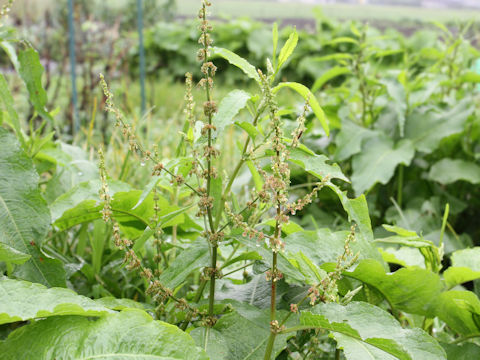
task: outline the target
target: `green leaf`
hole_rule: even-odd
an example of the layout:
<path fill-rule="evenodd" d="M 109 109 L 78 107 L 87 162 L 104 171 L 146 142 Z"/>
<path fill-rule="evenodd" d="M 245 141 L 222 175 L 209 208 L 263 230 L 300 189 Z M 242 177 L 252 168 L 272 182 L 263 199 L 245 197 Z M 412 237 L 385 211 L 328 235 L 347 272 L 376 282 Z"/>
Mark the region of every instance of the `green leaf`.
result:
<path fill-rule="evenodd" d="M 335 45 L 345 43 L 358 44 L 358 42 L 357 40 L 350 37 L 340 37 L 333 39 L 325 43 L 325 45 Z"/>
<path fill-rule="evenodd" d="M 307 148 L 303 146 L 295 148 L 289 148 L 290 156 L 289 161 L 290 161 L 298 165 L 302 168 L 307 172 L 321 180 L 327 175 L 329 176 L 329 179 L 340 179 L 349 182 L 348 178 L 343 174 L 339 166 L 335 163 L 331 165 L 326 162 L 330 160 L 324 155 L 318 155 L 313 152 Z"/>
<path fill-rule="evenodd" d="M 100 316 L 112 311 L 100 304 L 86 297 L 77 294 L 71 290 L 63 288 L 47 288 L 43 285 L 19 280 L 5 279 L 0 281 L 0 324 L 10 323 L 20 321 L 25 321 L 40 318 L 63 315 Z"/>
<path fill-rule="evenodd" d="M 278 37 L 278 26 L 276 22 L 273 25 L 272 32 L 273 50 L 273 58 L 272 56 L 273 62 L 273 66 L 276 67 L 277 55 Z"/>
<path fill-rule="evenodd" d="M 349 221 L 353 221 L 356 223 L 357 227 L 355 236 L 361 247 L 360 252 L 365 254 L 359 256 L 367 256 L 370 258 L 375 259 L 386 267 L 380 254 L 374 247 L 372 248 L 374 238 L 369 213 L 367 202 L 365 196 L 363 195 L 353 199 L 348 198 L 347 193 L 342 191 L 336 186 L 330 183 L 327 186 L 335 192 L 348 216 Z"/>
<path fill-rule="evenodd" d="M 261 310 L 247 304 L 240 304 L 234 301 L 233 306 L 238 310 L 232 313 L 222 316 L 208 333 L 208 341 L 206 347 L 207 353 L 211 360 L 260 360 L 264 359 L 265 351 L 270 331 L 269 325 L 270 321 L 269 314 L 269 310 Z M 278 355 L 286 346 L 286 342 L 288 335 L 282 334 L 278 334 L 274 345 L 273 354 Z M 198 346 L 202 346 L 205 333 L 205 328 L 197 328 L 191 332 L 192 337 L 194 338 Z M 285 311 L 278 311 L 279 316 L 285 316 Z"/>
<path fill-rule="evenodd" d="M 292 89 L 301 95 L 304 99 L 309 101 L 309 105 L 322 126 L 327 136 L 329 136 L 329 127 L 324 112 L 320 106 L 317 100 L 310 90 L 305 86 L 301 84 L 294 82 L 283 82 L 278 84 L 275 88 L 272 89 L 273 93 L 277 92 L 281 89 L 287 87 Z"/>
<path fill-rule="evenodd" d="M 254 182 L 255 188 L 257 191 L 261 191 L 264 183 L 262 178 L 254 164 L 252 160 L 248 160 L 247 159 L 246 164 L 252 176 L 252 178 Z"/>
<path fill-rule="evenodd" d="M 407 97 L 404 86 L 402 84 L 398 79 L 386 79 L 381 82 L 386 86 L 388 94 L 392 101 L 391 106 L 391 110 L 395 113 L 399 128 L 400 136 L 402 137 L 404 136 L 405 122 L 406 120 L 405 115 L 407 111 Z"/>
<path fill-rule="evenodd" d="M 465 335 L 469 335 L 478 334 L 480 331 L 480 301 L 476 295 L 469 291 L 456 291 L 452 290 L 443 293 L 435 299 L 436 303 L 436 315 L 447 324 L 450 328 L 459 333 Z"/>
<path fill-rule="evenodd" d="M 250 281 L 244 284 L 234 284 L 228 280 L 219 280 L 219 288 L 215 295 L 216 301 L 222 301 L 223 303 L 227 303 L 233 301 L 240 303 L 235 305 L 238 309 L 239 304 L 249 305 L 264 309 L 269 308 L 270 304 L 271 282 L 267 281 L 264 274 L 259 274 L 252 277 Z M 277 305 L 280 305 L 282 296 L 287 295 L 291 289 L 284 280 L 277 283 Z"/>
<path fill-rule="evenodd" d="M 62 264 L 57 260 L 49 259 L 38 250 L 49 229 L 50 223 L 50 214 L 46 202 L 42 197 L 38 188 L 39 177 L 30 158 L 26 155 L 13 135 L 9 133 L 4 129 L 0 128 L 0 173 L 2 178 L 0 182 L 0 242 L 21 253 L 32 256 L 29 260 L 15 269 L 15 274 L 25 280 L 41 283 L 48 286 L 65 286 L 65 275 Z"/>
<path fill-rule="evenodd" d="M 26 149 L 26 143 L 24 137 L 22 133 L 20 122 L 19 123 L 18 115 L 14 108 L 14 100 L 9 90 L 8 85 L 6 81 L 4 75 L 0 74 L 0 100 L 3 105 L 4 110 L 6 111 L 9 117 L 9 123 L 14 130 L 17 137 L 20 141 L 24 149 Z"/>
<path fill-rule="evenodd" d="M 223 58 L 233 65 L 237 67 L 243 71 L 247 76 L 255 80 L 258 84 L 262 84 L 260 78 L 255 67 L 248 62 L 248 61 L 229 50 L 222 48 L 216 47 L 212 47 L 212 56 L 219 56 Z"/>
<path fill-rule="evenodd" d="M 356 193 L 360 194 L 368 190 L 377 183 L 387 184 L 394 174 L 396 167 L 400 164 L 408 166 L 411 162 L 415 152 L 414 148 L 409 140 L 400 140 L 396 145 L 390 138 L 384 137 L 377 137 L 367 140 L 363 146 L 363 151 L 353 157 L 352 165 L 353 173 L 351 177 L 352 183 Z"/>
<path fill-rule="evenodd" d="M 470 99 L 466 98 L 447 111 L 436 112 L 419 109 L 414 110 L 411 115 L 407 117 L 405 129 L 405 137 L 410 139 L 413 142 L 416 149 L 426 153 L 430 153 L 436 149 L 443 138 L 462 132 L 465 124 L 468 118 L 473 112 L 474 108 Z"/>
<path fill-rule="evenodd" d="M 332 232 L 330 229 L 326 228 L 315 231 L 299 231 L 288 235 L 285 239 L 285 254 L 289 260 L 294 257 L 300 252 L 306 255 L 315 264 L 320 266 L 326 263 L 335 263 L 339 255 L 343 253 L 345 240 L 350 232 L 344 231 Z M 376 258 L 381 260 L 380 255 L 373 244 L 365 241 L 364 238 L 359 237 L 356 241 L 351 243 L 351 248 L 354 253 L 359 253 L 359 259 Z"/>
<path fill-rule="evenodd" d="M 120 298 L 120 299 L 112 297 L 105 297 L 95 300 L 96 304 L 103 306 L 108 309 L 114 310 L 118 310 L 118 311 L 126 309 L 144 309 L 149 306 L 130 299 L 124 298 Z"/>
<path fill-rule="evenodd" d="M 480 74 L 473 72 L 470 71 L 466 73 L 460 76 L 461 77 L 457 80 L 461 83 L 480 83 Z"/>
<path fill-rule="evenodd" d="M 85 200 L 92 200 L 99 201 L 99 191 L 102 185 L 100 179 L 96 179 L 80 183 L 76 185 L 68 191 L 60 196 L 50 205 L 50 209 L 52 217 L 52 223 L 61 218 L 66 211 L 75 207 Z M 108 182 L 109 188 L 109 195 L 112 196 L 118 192 L 123 192 L 131 190 L 130 185 L 120 181 L 112 180 Z"/>
<path fill-rule="evenodd" d="M 457 285 L 480 278 L 480 247 L 473 248 L 465 249 L 453 252 L 451 256 L 451 265 L 443 274 L 446 283 L 449 288 L 451 288 Z"/>
<path fill-rule="evenodd" d="M 339 76 L 351 73 L 350 69 L 345 67 L 336 66 L 336 67 L 331 68 L 322 74 L 314 83 L 311 90 L 313 93 L 317 91 L 323 87 L 327 82 Z"/>
<path fill-rule="evenodd" d="M 340 161 L 345 160 L 361 151 L 362 143 L 367 139 L 380 135 L 376 132 L 358 125 L 353 122 L 349 120 L 343 120 L 340 132 L 336 135 L 335 141 L 337 148 L 335 154 L 335 160 Z"/>
<path fill-rule="evenodd" d="M 247 102 L 251 97 L 252 95 L 242 90 L 237 89 L 232 91 L 225 96 L 220 103 L 218 107 L 218 112 L 214 116 L 212 120 L 213 125 L 217 128 L 215 134 L 221 134 L 226 127 L 233 124 L 235 118 L 240 111 L 242 109 L 246 106 Z"/>
<path fill-rule="evenodd" d="M 0 262 L 10 263 L 15 264 L 22 264 L 29 260 L 31 257 L 31 255 L 23 253 L 3 243 L 0 243 Z"/>
<path fill-rule="evenodd" d="M 151 225 L 148 220 L 154 215 L 153 204 L 153 194 L 148 195 L 146 199 L 137 207 L 133 211 L 132 209 L 138 202 L 143 193 L 141 190 L 133 190 L 126 192 L 121 191 L 116 192 L 111 202 L 113 217 L 119 222 L 121 229 L 128 238 L 133 239 L 142 235 L 146 227 Z M 95 200 L 84 200 L 71 209 L 65 211 L 60 218 L 55 221 L 54 225 L 61 230 L 65 230 L 79 224 L 93 221 L 102 217 L 101 211 L 103 207 L 103 203 Z M 158 202 L 159 210 L 158 214 L 163 227 L 171 226 L 182 223 L 184 220 L 183 212 L 189 208 L 180 209 L 178 206 L 172 206 L 168 200 L 161 196 L 156 195 L 159 197 Z"/>
<path fill-rule="evenodd" d="M 42 85 L 42 76 L 44 69 L 40 62 L 39 55 L 36 50 L 29 46 L 27 49 L 19 51 L 18 56 L 19 66 L 19 73 L 27 88 L 29 95 L 29 99 L 32 104 L 39 115 L 53 123 L 54 121 L 51 115 L 46 111 L 47 99 L 47 95 Z"/>
<path fill-rule="evenodd" d="M 480 184 L 480 166 L 473 162 L 459 159 L 455 159 L 443 158 L 443 159 L 435 163 L 431 168 L 428 175 L 430 179 L 445 185 L 453 183 L 457 181 L 462 180 L 475 184 Z"/>
<path fill-rule="evenodd" d="M 318 57 L 313 57 L 312 60 L 315 61 L 321 62 L 335 60 L 335 61 L 344 60 L 349 60 L 353 58 L 353 55 L 348 53 L 334 53 L 336 54 L 332 54 Z"/>
<path fill-rule="evenodd" d="M 155 321 L 146 312 L 136 309 L 129 309 L 117 314 L 109 314 L 93 321 L 85 317 L 73 316 L 53 317 L 24 326 L 12 332 L 6 340 L 0 343 L 0 351 L 6 359 L 18 359 L 23 358 L 43 360 L 60 359 L 114 359 L 205 360 L 209 359 L 202 350 L 196 347 L 191 337 L 174 326 L 160 321 Z"/>
<path fill-rule="evenodd" d="M 480 346 L 473 343 L 465 343 L 461 345 L 441 343 L 442 346 L 446 352 L 448 359 L 457 360 L 469 360 L 476 359 L 480 358 Z"/>
<path fill-rule="evenodd" d="M 187 249 L 182 251 L 180 254 L 161 275 L 159 281 L 168 288 L 173 289 L 181 285 L 192 272 L 200 268 L 208 266 L 208 262 L 210 258 L 209 252 L 209 248 L 204 239 L 199 239 L 192 244 Z"/>
<path fill-rule="evenodd" d="M 132 209 L 133 210 L 134 210 L 143 203 L 143 202 L 154 189 L 157 185 L 160 180 L 160 176 L 152 176 L 150 180 L 145 186 L 141 195 L 138 201 Z"/>
<path fill-rule="evenodd" d="M 308 328 L 319 328 L 331 331 L 338 343 L 336 347 L 343 347 L 347 360 L 372 359 L 380 360 L 401 359 L 410 360 L 414 359 L 431 360 L 446 359 L 445 352 L 435 339 L 419 328 L 411 329 L 403 329 L 393 316 L 376 306 L 362 302 L 352 302 L 345 306 L 340 305 L 336 303 L 322 304 L 316 306 L 310 311 L 302 311 L 300 318 L 301 327 Z"/>
<path fill-rule="evenodd" d="M 295 29 L 289 36 L 289 37 L 285 44 L 282 48 L 280 52 L 278 60 L 277 71 L 282 67 L 282 66 L 288 59 L 295 49 L 297 45 L 298 41 L 298 35 Z"/>
<path fill-rule="evenodd" d="M 222 267 L 225 268 L 233 264 L 241 261 L 252 260 L 262 260 L 262 257 L 255 251 L 249 251 L 251 252 L 246 252 L 229 260 L 228 262 L 224 263 Z"/>
<path fill-rule="evenodd" d="M 352 271 L 345 271 L 344 275 L 361 281 L 373 287 L 379 291 L 393 308 L 410 313 L 433 317 L 435 314 L 435 301 L 442 292 L 444 287 L 438 275 L 428 270 L 414 267 L 403 268 L 393 273 L 386 273 L 383 266 L 376 260 L 367 259 L 360 262 L 356 268 Z"/>
<path fill-rule="evenodd" d="M 316 285 L 321 283 L 321 281 L 327 277 L 327 273 L 322 269 L 321 269 L 315 264 L 306 256 L 300 251 L 299 251 L 287 259 L 305 276 L 305 280 L 306 284 L 311 285 Z"/>

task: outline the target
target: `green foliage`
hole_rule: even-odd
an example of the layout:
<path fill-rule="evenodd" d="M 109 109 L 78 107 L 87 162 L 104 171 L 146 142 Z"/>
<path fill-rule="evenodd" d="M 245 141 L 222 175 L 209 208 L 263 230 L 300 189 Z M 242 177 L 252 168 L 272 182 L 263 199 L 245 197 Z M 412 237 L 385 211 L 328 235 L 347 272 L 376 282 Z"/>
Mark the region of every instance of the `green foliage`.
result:
<path fill-rule="evenodd" d="M 114 116 L 118 129 L 95 133 L 95 124 L 108 125 L 94 110 L 90 124 L 73 140 L 53 131 L 54 120 L 41 79 L 44 73 L 39 54 L 30 46 L 1 31 L 2 46 L 25 86 L 30 106 L 26 111 L 17 104 L 17 93 L 9 93 L 10 76 L 0 76 L 0 272 L 0 353 L 7 358 L 60 359 L 68 358 L 249 359 L 472 359 L 480 356 L 476 338 L 480 335 L 478 203 L 480 125 L 478 121 L 478 76 L 471 70 L 479 53 L 467 40 L 468 25 L 451 32 L 444 26 L 419 32 L 408 38 L 392 30 L 384 32 L 354 23 L 337 24 L 319 17 L 315 34 L 274 25 L 272 35 L 264 25 L 244 20 L 216 24 L 211 34 L 204 3 L 201 12 L 200 41 L 192 24 L 157 23 L 146 31 L 147 56 L 155 73 L 177 79 L 196 66 L 193 76 L 187 74 L 184 100 L 185 117 L 155 110 L 140 119 L 135 116 L 128 91 L 119 97 L 124 113 L 115 107 L 112 94 L 102 75 L 106 110 Z M 131 66 L 135 68 L 136 49 L 131 47 Z M 211 48 L 211 36 L 220 47 Z M 195 50 L 202 65 L 195 65 Z M 93 150 L 100 148 L 98 162 Z"/>
<path fill-rule="evenodd" d="M 0 343 L 0 349 L 3 355 L 9 358 L 29 357 L 37 359 L 100 358 L 118 357 L 120 356 L 137 358 L 206 360 L 208 358 L 202 350 L 196 347 L 191 337 L 172 325 L 153 320 L 150 315 L 140 310 L 125 310 L 120 313 L 107 315 L 92 321 L 85 317 L 77 316 L 53 317 L 32 323 L 15 331 L 4 341 Z"/>

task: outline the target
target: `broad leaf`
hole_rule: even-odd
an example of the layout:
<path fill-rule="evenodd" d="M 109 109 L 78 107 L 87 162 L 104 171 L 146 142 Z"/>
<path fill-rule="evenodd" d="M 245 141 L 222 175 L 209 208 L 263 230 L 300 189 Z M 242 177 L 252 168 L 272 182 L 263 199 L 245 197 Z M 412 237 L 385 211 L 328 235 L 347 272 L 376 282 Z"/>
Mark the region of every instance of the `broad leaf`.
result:
<path fill-rule="evenodd" d="M 370 359 L 381 360 L 400 359 L 411 360 L 415 359 L 430 360 L 446 359 L 445 352 L 435 339 L 420 329 L 403 329 L 394 317 L 378 307 L 362 302 L 352 302 L 345 306 L 334 303 L 316 305 L 311 311 L 302 311 L 300 319 L 302 325 L 298 328 L 319 328 L 331 331 L 338 343 L 337 347 L 342 347 L 348 360 Z"/>
<path fill-rule="evenodd" d="M 448 136 L 462 132 L 465 124 L 468 118 L 472 113 L 474 108 L 470 99 L 466 98 L 450 109 L 451 110 L 436 113 L 427 109 L 417 109 L 406 119 L 405 133 L 405 137 L 410 139 L 413 142 L 416 149 L 426 153 L 430 153 L 436 149 L 442 139 Z"/>
<path fill-rule="evenodd" d="M 480 278 L 480 247 L 473 248 L 455 251 L 451 256 L 451 265 L 443 274 L 443 275 L 448 287 L 451 288 L 457 285 Z"/>
<path fill-rule="evenodd" d="M 33 165 L 32 161 L 23 151 L 13 135 L 0 127 L 0 242 L 21 253 L 32 256 L 29 260 L 16 268 L 16 276 L 20 277 L 25 280 L 41 283 L 48 286 L 65 286 L 65 275 L 62 264 L 58 260 L 50 259 L 40 253 L 39 249 L 49 229 L 50 219 L 49 211 L 45 201 L 42 197 L 38 188 L 39 177 Z"/>
<path fill-rule="evenodd" d="M 480 346 L 473 343 L 456 344 L 452 344 L 440 343 L 446 352 L 448 359 L 457 360 L 470 360 L 480 358 Z"/>
<path fill-rule="evenodd" d="M 54 317 L 38 321 L 22 327 L 11 333 L 7 339 L 0 343 L 0 353 L 7 359 L 36 359 L 40 360 L 63 359 L 149 359 L 168 360 L 172 359 L 185 360 L 207 360 L 208 358 L 202 350 L 196 347 L 191 337 L 174 326 L 160 321 L 155 321 L 144 310 L 130 309 L 117 314 L 110 314 L 93 321 L 85 317 L 76 316 Z"/>
<path fill-rule="evenodd" d="M 436 315 L 447 324 L 450 328 L 459 333 L 465 335 L 469 335 L 478 334 L 480 331 L 480 301 L 476 295 L 469 291 L 456 291 L 453 290 L 442 293 L 439 297 L 435 299 L 436 305 Z"/>
<path fill-rule="evenodd" d="M 76 185 L 71 189 L 59 197 L 50 205 L 50 209 L 52 218 L 52 222 L 54 222 L 60 218 L 68 210 L 73 208 L 85 200 L 92 200 L 99 201 L 99 191 L 102 185 L 100 180 L 91 180 Z M 117 192 L 124 192 L 131 189 L 130 185 L 127 184 L 120 181 L 109 181 L 109 193 L 111 197 Z"/>
<path fill-rule="evenodd" d="M 285 255 L 290 259 L 300 252 L 306 255 L 315 264 L 319 266 L 325 263 L 335 263 L 338 256 L 342 254 L 344 250 L 344 244 L 349 232 L 345 231 L 333 232 L 329 229 L 320 229 L 316 231 L 301 231 L 290 234 L 285 239 Z M 359 259 L 376 258 L 382 260 L 373 243 L 366 242 L 364 238 L 360 237 L 355 242 L 351 243 L 351 248 L 354 253 L 359 253 Z"/>
<path fill-rule="evenodd" d="M 453 159 L 445 158 L 432 165 L 428 177 L 431 179 L 445 185 L 453 183 L 457 181 L 462 180 L 475 184 L 480 184 L 480 166 L 475 163 L 459 159 Z"/>
<path fill-rule="evenodd" d="M 42 285 L 19 280 L 8 279 L 0 280 L 0 324 L 22 321 L 61 315 L 99 316 L 111 312 L 108 308 L 86 297 L 77 294 L 71 290 L 63 288 L 47 288 Z"/>
<path fill-rule="evenodd" d="M 380 135 L 376 132 L 358 125 L 353 122 L 349 120 L 343 120 L 342 123 L 342 127 L 340 131 L 336 136 L 335 141 L 337 148 L 335 154 L 335 160 L 340 161 L 347 159 L 351 156 L 356 154 L 361 151 L 363 141 L 378 135 Z"/>
<path fill-rule="evenodd" d="M 352 183 L 356 193 L 360 194 L 369 189 L 378 182 L 382 184 L 387 184 L 394 174 L 396 167 L 401 164 L 408 166 L 412 160 L 415 152 L 411 142 L 408 140 L 402 140 L 396 144 L 390 139 L 386 137 L 377 137 L 367 140 L 363 146 L 363 150 L 360 154 L 354 155 L 352 163 L 353 173 L 351 177 Z"/>
<path fill-rule="evenodd" d="M 241 109 L 242 109 L 246 106 L 247 102 L 251 97 L 250 94 L 242 90 L 233 90 L 223 98 L 218 107 L 218 112 L 214 116 L 212 121 L 214 126 L 216 127 L 216 137 L 223 132 L 224 128 L 234 123 L 234 119 Z"/>
<path fill-rule="evenodd" d="M 232 304 L 236 311 L 232 313 L 222 316 L 217 322 L 213 328 L 208 331 L 206 350 L 211 360 L 260 360 L 264 359 L 265 351 L 270 331 L 270 324 L 269 309 L 264 310 L 260 310 L 256 307 L 241 303 L 233 302 Z M 289 335 L 279 334 L 276 339 L 272 353 L 276 355 L 286 347 L 286 341 Z M 205 337 L 205 328 L 197 328 L 191 332 L 192 337 L 194 338 L 198 346 L 203 346 L 203 341 Z M 285 316 L 285 311 L 276 311 L 280 319 Z"/>
<path fill-rule="evenodd" d="M 438 275 L 428 270 L 413 267 L 409 268 L 403 268 L 393 273 L 386 273 L 382 265 L 374 260 L 362 260 L 353 271 L 345 271 L 344 275 L 361 281 L 377 289 L 385 298 L 391 307 L 405 312 L 433 317 L 435 314 L 435 302 L 437 298 L 443 291 L 444 287 Z"/>

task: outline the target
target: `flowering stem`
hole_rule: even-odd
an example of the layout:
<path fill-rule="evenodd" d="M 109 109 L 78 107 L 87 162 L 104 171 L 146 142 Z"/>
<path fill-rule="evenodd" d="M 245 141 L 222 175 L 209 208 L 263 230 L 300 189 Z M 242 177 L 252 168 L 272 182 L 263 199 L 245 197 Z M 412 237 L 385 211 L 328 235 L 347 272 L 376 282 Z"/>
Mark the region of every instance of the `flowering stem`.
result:
<path fill-rule="evenodd" d="M 212 118 L 214 111 L 211 110 L 212 100 L 210 90 L 212 75 L 212 71 L 208 64 L 208 50 L 210 42 L 206 26 L 202 31 L 204 56 L 203 57 L 203 67 L 205 70 L 205 86 L 207 105 L 208 109 L 205 113 L 208 119 L 208 128 L 207 132 L 208 140 L 207 165 L 207 174 L 206 178 L 207 182 L 206 197 L 210 199 L 211 190 L 212 168 L 212 154 L 210 151 L 212 148 Z M 216 263 L 217 265 L 217 259 L 218 245 L 216 241 L 211 243 L 211 255 L 210 278 L 209 305 L 208 313 L 210 318 L 213 318 L 214 308 L 215 284 L 217 273 Z M 207 206 L 207 214 L 211 237 L 215 232 L 215 225 L 213 219 L 212 210 L 210 206 Z M 202 5 L 202 15 L 203 25 L 207 24 L 206 12 L 207 13 L 206 7 L 207 5 L 205 0 Z M 213 322 L 208 323 L 213 325 Z"/>
<path fill-rule="evenodd" d="M 272 355 L 273 348 L 277 332 L 277 330 L 273 325 L 276 320 L 276 296 L 277 274 L 277 259 L 278 253 L 276 249 L 273 250 L 271 274 L 272 278 L 271 291 L 270 320 L 271 330 L 266 349 L 265 353 L 264 360 L 270 360 Z M 275 228 L 274 239 L 278 239 L 280 235 L 281 227 L 280 225 L 281 207 L 279 202 L 277 202 L 277 218 Z"/>

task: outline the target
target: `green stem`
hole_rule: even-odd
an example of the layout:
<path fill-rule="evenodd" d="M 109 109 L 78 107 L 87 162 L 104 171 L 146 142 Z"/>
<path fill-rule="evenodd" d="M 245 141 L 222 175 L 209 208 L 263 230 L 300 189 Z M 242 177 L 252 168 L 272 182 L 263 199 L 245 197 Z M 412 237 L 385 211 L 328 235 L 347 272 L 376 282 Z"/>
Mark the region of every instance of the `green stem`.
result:
<path fill-rule="evenodd" d="M 269 336 L 265 353 L 264 360 L 270 360 L 271 358 L 274 344 L 278 329 L 275 329 L 272 324 L 276 319 L 276 296 L 277 274 L 277 257 L 278 253 L 274 249 L 272 259 L 271 277 L 272 275 L 271 293 L 270 318 L 271 331 Z M 277 218 L 275 228 L 274 239 L 278 239 L 280 235 L 280 219 L 281 209 L 280 204 L 281 203 L 277 202 Z M 278 151 L 277 154 L 278 157 Z"/>
<path fill-rule="evenodd" d="M 398 179 L 397 198 L 397 202 L 400 208 L 402 207 L 403 195 L 403 190 L 404 170 L 404 166 L 400 164 L 399 166 Z"/>
<path fill-rule="evenodd" d="M 222 200 L 220 204 L 220 208 L 218 209 L 217 216 L 215 220 L 215 228 L 218 228 L 224 208 L 224 204 L 230 191 L 234 181 L 236 178 L 240 170 L 245 162 L 245 154 L 247 153 L 248 147 L 250 143 L 250 137 L 247 137 L 242 150 L 240 159 L 233 171 L 222 195 Z M 263 104 L 260 104 L 257 112 L 252 123 L 255 127 L 259 118 L 264 109 Z"/>
<path fill-rule="evenodd" d="M 336 349 L 335 354 L 335 360 L 340 360 L 340 356 L 341 352 L 340 349 Z"/>

